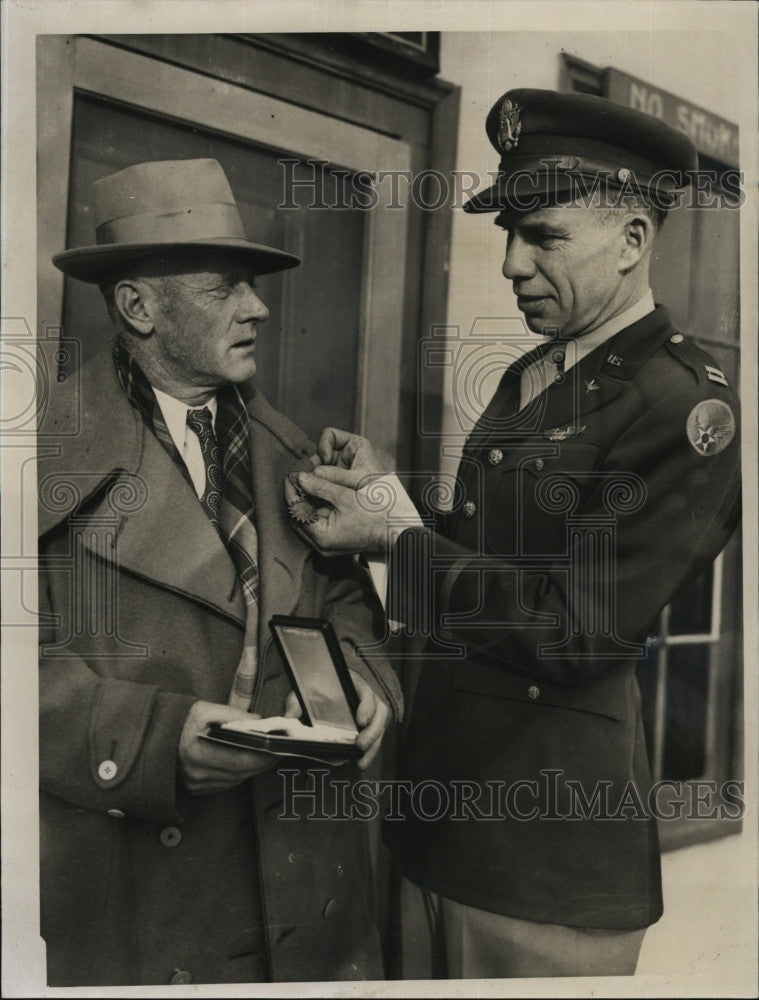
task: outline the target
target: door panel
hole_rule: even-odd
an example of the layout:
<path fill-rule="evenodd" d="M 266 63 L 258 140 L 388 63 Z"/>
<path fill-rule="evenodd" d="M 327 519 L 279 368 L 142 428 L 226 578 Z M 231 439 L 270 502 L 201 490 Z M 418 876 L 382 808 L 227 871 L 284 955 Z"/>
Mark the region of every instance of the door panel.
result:
<path fill-rule="evenodd" d="M 91 182 L 131 164 L 147 160 L 212 157 L 221 163 L 231 184 L 250 240 L 300 254 L 304 263 L 294 271 L 259 277 L 257 287 L 271 314 L 261 329 L 257 345 L 258 372 L 254 381 L 267 398 L 311 434 L 317 434 L 325 422 L 347 427 L 354 426 L 356 409 L 365 212 L 359 210 L 313 211 L 306 209 L 309 189 L 296 189 L 294 199 L 302 207 L 288 211 L 275 208 L 283 201 L 283 172 L 276 153 L 248 142 L 235 141 L 196 127 L 180 124 L 89 97 L 75 98 L 69 220 L 67 246 L 95 243 L 91 206 Z M 70 279 L 66 284 L 63 324 L 65 336 L 79 338 L 85 362 L 113 332 L 98 287 Z M 339 203 L 341 177 L 321 165 L 317 182 L 328 204 Z"/>

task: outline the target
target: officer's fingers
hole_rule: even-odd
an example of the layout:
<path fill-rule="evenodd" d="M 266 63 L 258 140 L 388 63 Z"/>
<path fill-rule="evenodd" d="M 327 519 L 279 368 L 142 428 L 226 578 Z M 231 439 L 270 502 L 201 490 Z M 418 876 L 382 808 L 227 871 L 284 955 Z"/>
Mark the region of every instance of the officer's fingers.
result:
<path fill-rule="evenodd" d="M 353 497 L 353 489 L 346 490 L 345 486 L 331 481 L 331 474 L 336 473 L 344 475 L 345 473 L 333 467 L 319 466 L 318 473 L 299 472 L 298 481 L 303 491 L 311 496 L 316 497 L 335 507 L 339 506 L 341 502 L 345 502 L 348 493 Z"/>
<path fill-rule="evenodd" d="M 356 470 L 346 469 L 339 466 L 326 466 L 321 466 L 314 470 L 313 476 L 318 479 L 330 482 L 340 486 L 348 488 L 355 491 L 359 484 L 368 481 L 366 473 L 360 470 Z"/>
<path fill-rule="evenodd" d="M 342 448 L 346 446 L 353 436 L 350 432 L 332 427 L 325 427 L 320 434 L 317 450 L 318 453 L 325 464 L 334 464 L 338 459 Z"/>

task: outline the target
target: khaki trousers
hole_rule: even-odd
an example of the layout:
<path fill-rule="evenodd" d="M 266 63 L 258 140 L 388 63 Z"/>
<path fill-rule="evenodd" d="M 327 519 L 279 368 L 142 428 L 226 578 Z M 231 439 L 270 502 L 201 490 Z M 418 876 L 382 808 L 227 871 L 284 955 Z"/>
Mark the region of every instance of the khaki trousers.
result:
<path fill-rule="evenodd" d="M 629 976 L 634 974 L 645 931 L 579 929 L 559 925 L 538 923 L 496 914 L 470 907 L 421 889 L 404 878 L 402 886 L 402 967 L 404 979 L 466 979 L 574 976 Z"/>

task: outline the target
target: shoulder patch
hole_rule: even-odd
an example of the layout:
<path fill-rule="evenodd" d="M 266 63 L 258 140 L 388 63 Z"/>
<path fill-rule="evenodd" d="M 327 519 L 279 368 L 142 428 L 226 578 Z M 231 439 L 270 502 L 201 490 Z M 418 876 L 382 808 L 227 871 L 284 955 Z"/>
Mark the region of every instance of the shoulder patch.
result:
<path fill-rule="evenodd" d="M 735 417 L 731 408 L 725 401 L 712 398 L 698 403 L 691 411 L 686 422 L 686 431 L 689 442 L 696 452 L 703 457 L 715 455 L 726 449 L 735 436 L 736 426 Z"/>
<path fill-rule="evenodd" d="M 711 381 L 727 387 L 728 383 L 725 374 L 719 369 L 710 365 L 704 365 L 707 377 Z"/>

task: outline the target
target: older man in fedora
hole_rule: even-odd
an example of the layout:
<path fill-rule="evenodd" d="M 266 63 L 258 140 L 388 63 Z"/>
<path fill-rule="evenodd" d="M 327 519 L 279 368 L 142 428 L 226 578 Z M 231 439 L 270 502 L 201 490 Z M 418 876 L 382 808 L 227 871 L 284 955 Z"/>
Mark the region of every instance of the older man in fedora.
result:
<path fill-rule="evenodd" d="M 347 821 L 324 822 L 332 779 L 351 780 L 351 768 L 309 772 L 303 759 L 287 758 L 287 786 L 269 754 L 220 746 L 202 738 L 209 724 L 292 713 L 291 685 L 265 627 L 273 613 L 327 618 L 334 625 L 359 695 L 359 768 L 371 762 L 390 716 L 401 714 L 400 690 L 386 662 L 364 660 L 356 649 L 374 640 L 373 616 L 354 562 L 319 558 L 288 528 L 281 477 L 312 467 L 315 445 L 251 387 L 258 329 L 269 313 L 254 289 L 255 276 L 297 266 L 298 257 L 248 240 L 221 165 L 210 160 L 138 163 L 93 184 L 97 244 L 60 253 L 53 261 L 68 276 L 99 284 L 118 335 L 52 406 L 40 475 L 41 646 L 40 733 L 42 927 L 51 986 L 378 979 L 382 972 L 371 904 L 365 832 Z M 306 791 L 307 810 L 283 800 L 285 789 Z"/>
<path fill-rule="evenodd" d="M 543 336 L 537 347 L 507 365 L 497 391 L 463 446 L 455 507 L 424 525 L 396 480 L 392 512 L 379 511 L 365 488 L 384 469 L 366 440 L 329 428 L 319 443 L 324 466 L 299 476 L 301 487 L 323 501 L 316 520 L 302 529 L 322 551 L 384 552 L 389 540 L 390 620 L 434 624 L 401 758 L 401 774 L 414 787 L 435 786 L 425 803 L 386 824 L 387 841 L 406 877 L 406 899 L 423 905 L 434 930 L 438 975 L 458 977 L 622 975 L 634 972 L 645 928 L 662 914 L 656 790 L 652 788 L 636 671 L 657 616 L 678 589 L 694 579 L 719 553 L 736 525 L 740 499 L 738 401 L 718 363 L 674 328 L 664 306 L 655 306 L 648 282 L 652 248 L 664 217 L 699 165 L 689 138 L 654 117 L 590 96 L 519 88 L 502 95 L 487 116 L 487 134 L 501 158 L 498 181 L 464 206 L 472 213 L 493 212 L 507 239 L 502 269 L 530 331 Z M 419 934 L 405 956 L 413 969 Z"/>

